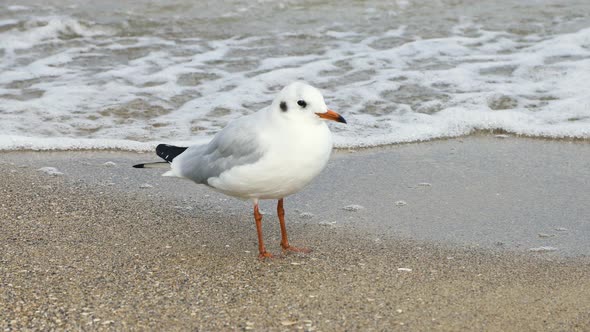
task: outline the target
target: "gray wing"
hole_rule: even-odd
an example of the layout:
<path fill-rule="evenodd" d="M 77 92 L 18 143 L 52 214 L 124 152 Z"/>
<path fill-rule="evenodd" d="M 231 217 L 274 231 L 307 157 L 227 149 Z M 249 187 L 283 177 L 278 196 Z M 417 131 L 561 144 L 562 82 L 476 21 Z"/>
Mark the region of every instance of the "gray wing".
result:
<path fill-rule="evenodd" d="M 209 144 L 189 147 L 186 151 L 177 157 L 172 164 L 172 169 L 176 168 L 178 172 L 181 176 L 202 184 L 208 184 L 208 179 L 212 177 L 217 177 L 223 172 L 237 166 L 254 163 L 260 159 L 264 152 L 264 148 L 259 141 L 259 136 L 255 127 L 255 121 L 248 117 L 244 117 L 232 122 L 214 137 L 214 138 Z"/>

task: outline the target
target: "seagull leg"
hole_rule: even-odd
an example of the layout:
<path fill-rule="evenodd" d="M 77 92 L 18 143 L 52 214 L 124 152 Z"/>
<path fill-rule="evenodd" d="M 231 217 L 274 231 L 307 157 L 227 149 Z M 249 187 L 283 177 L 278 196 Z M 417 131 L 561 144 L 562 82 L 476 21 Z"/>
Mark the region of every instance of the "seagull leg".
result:
<path fill-rule="evenodd" d="M 258 202 L 255 202 L 254 209 L 254 215 L 256 223 L 258 237 L 259 251 L 259 258 L 260 260 L 264 260 L 266 258 L 273 258 L 272 254 L 268 253 L 265 248 L 263 240 L 262 227 L 262 216 L 259 211 L 259 209 Z"/>
<path fill-rule="evenodd" d="M 281 235 L 281 246 L 284 251 L 291 251 L 295 252 L 308 253 L 312 251 L 307 248 L 300 248 L 294 247 L 289 245 L 286 228 L 284 217 L 285 214 L 283 206 L 283 200 L 282 198 L 278 200 L 277 208 L 277 212 L 279 219 L 280 223 Z"/>

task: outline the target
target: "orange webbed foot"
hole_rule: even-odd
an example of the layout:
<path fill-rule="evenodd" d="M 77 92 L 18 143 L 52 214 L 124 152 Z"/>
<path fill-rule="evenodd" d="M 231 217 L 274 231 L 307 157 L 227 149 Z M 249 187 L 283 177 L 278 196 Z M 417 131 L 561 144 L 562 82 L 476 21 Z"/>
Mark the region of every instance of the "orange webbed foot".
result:
<path fill-rule="evenodd" d="M 266 251 L 261 253 L 260 253 L 258 257 L 259 260 L 263 261 L 268 258 L 269 259 L 271 259 L 275 257 L 270 253 Z"/>

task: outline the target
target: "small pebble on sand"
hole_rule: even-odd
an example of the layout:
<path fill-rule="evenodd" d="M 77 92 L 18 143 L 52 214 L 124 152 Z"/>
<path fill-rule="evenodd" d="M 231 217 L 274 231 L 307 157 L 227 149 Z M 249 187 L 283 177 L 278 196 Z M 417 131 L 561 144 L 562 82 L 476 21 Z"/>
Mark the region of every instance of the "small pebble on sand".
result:
<path fill-rule="evenodd" d="M 410 272 L 413 270 L 410 268 L 398 268 L 397 270 L 399 271 Z"/>
<path fill-rule="evenodd" d="M 153 188 L 153 186 L 149 184 L 145 183 L 139 186 L 142 189 L 146 189 Z"/>
<path fill-rule="evenodd" d="M 351 205 L 344 206 L 342 209 L 346 211 L 349 211 L 354 212 L 358 211 L 362 209 L 364 209 L 364 207 L 360 205 L 355 204 L 351 204 Z"/>
<path fill-rule="evenodd" d="M 299 215 L 301 217 L 299 218 L 306 219 L 310 219 L 314 217 L 314 214 L 309 212 L 304 212 Z"/>
<path fill-rule="evenodd" d="M 399 200 L 394 203 L 397 206 L 403 206 L 407 205 L 407 202 L 403 200 Z"/>
<path fill-rule="evenodd" d="M 49 175 L 56 176 L 60 176 L 64 174 L 65 173 L 60 172 L 57 168 L 51 167 L 43 167 L 37 170 L 39 171 Z"/>
<path fill-rule="evenodd" d="M 103 166 L 110 167 L 115 167 L 116 165 L 117 164 L 111 161 L 106 161 L 108 162 L 103 163 Z"/>
<path fill-rule="evenodd" d="M 539 246 L 541 247 L 529 248 L 529 251 L 534 252 L 548 252 L 557 251 L 558 249 L 559 248 L 548 246 Z"/>

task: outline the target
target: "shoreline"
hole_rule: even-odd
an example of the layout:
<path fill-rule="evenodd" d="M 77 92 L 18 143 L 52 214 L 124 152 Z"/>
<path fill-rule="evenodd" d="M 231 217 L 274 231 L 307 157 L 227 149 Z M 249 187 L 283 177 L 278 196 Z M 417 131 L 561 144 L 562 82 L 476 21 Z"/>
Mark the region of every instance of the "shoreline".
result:
<path fill-rule="evenodd" d="M 286 200 L 287 224 L 291 244 L 313 248 L 310 255 L 291 255 L 264 262 L 256 260 L 256 234 L 250 204 L 225 196 L 186 181 L 160 177 L 161 170 L 136 170 L 130 164 L 156 158 L 144 153 L 106 151 L 92 152 L 13 152 L 0 155 L 0 170 L 5 174 L 1 190 L 0 328 L 76 329 L 259 330 L 441 330 L 479 329 L 490 330 L 585 330 L 590 328 L 590 261 L 587 252 L 587 211 L 574 200 L 586 201 L 590 174 L 583 153 L 589 145 L 505 138 L 474 138 L 398 146 L 386 149 L 335 153 L 326 170 L 310 187 Z M 278 253 L 280 235 L 272 201 L 264 203 L 263 227 L 268 250 Z M 553 237 L 539 237 L 534 222 L 505 223 L 496 216 L 533 217 Z M 541 253 L 526 250 L 544 245 L 558 247 L 558 251 Z M 63 175 L 54 176 L 37 170 L 42 167 L 56 167 Z M 568 231 L 554 230 L 552 210 L 563 217 L 558 226 Z M 342 208 L 356 204 L 365 208 L 350 211 Z M 541 186 L 535 185 L 539 174 L 546 174 Z M 519 209 L 497 209 L 521 204 Z M 402 200 L 408 204 L 397 206 L 391 203 Z M 561 202 L 555 194 L 566 196 Z M 450 230 L 454 237 L 443 236 Z"/>
<path fill-rule="evenodd" d="M 385 144 L 367 145 L 352 147 L 334 147 L 334 151 L 340 152 L 352 150 L 359 151 L 384 149 L 411 144 L 418 144 L 433 143 L 441 141 L 454 140 L 458 140 L 474 138 L 494 138 L 503 139 L 507 138 L 516 139 L 535 140 L 560 142 L 565 143 L 590 143 L 590 137 L 575 137 L 565 136 L 559 137 L 537 136 L 518 134 L 502 129 L 488 130 L 478 129 L 466 134 L 457 136 L 445 136 L 425 140 L 403 141 Z M 108 148 L 91 148 L 55 149 L 50 148 L 34 149 L 30 148 L 20 149 L 4 149 L 0 148 L 0 153 L 21 152 L 115 152 L 148 153 L 153 150 L 133 150 L 121 148 Z M 204 144 L 214 137 L 204 139 L 200 137 L 201 141 L 189 142 L 183 142 L 189 145 Z M 128 141 L 132 144 L 154 144 L 154 150 L 157 143 L 153 143 L 134 141 Z M 173 140 L 169 140 L 169 144 L 174 144 Z"/>
<path fill-rule="evenodd" d="M 406 144 L 377 148 L 335 151 L 326 169 L 304 190 L 286 199 L 287 213 L 295 213 L 291 222 L 336 224 L 340 227 L 355 227 L 375 235 L 431 241 L 435 243 L 525 252 L 529 249 L 548 247 L 559 249 L 545 254 L 573 257 L 590 255 L 590 229 L 584 226 L 589 221 L 590 209 L 584 201 L 590 200 L 590 163 L 583 158 L 590 145 L 583 142 L 564 142 L 508 137 L 479 136 L 458 139 Z M 140 170 L 132 169 L 130 165 L 159 159 L 148 152 L 104 151 L 46 151 L 42 153 L 15 151 L 1 155 L 0 163 L 24 163 L 23 167 L 41 168 L 55 166 L 67 174 L 63 178 L 103 186 L 109 182 L 108 190 L 133 191 L 185 201 L 190 205 L 198 204 L 204 198 L 219 209 L 240 213 L 251 210 L 250 203 L 228 197 L 186 180 L 161 177 L 162 169 Z M 262 200 L 261 207 L 274 213 L 274 204 Z M 362 210 L 348 211 L 347 205 L 360 205 Z M 114 167 L 106 167 L 102 164 L 109 161 L 117 163 Z M 142 184 L 148 184 L 151 188 L 138 189 Z M 368 198 L 369 192 L 377 195 Z"/>

